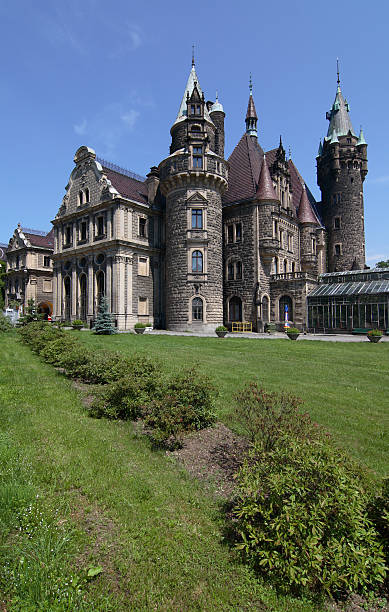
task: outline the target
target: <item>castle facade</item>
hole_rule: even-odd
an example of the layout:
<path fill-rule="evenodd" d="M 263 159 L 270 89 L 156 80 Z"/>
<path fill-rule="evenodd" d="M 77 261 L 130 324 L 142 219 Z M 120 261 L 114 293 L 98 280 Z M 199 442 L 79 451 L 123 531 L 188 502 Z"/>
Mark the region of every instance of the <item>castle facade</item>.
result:
<path fill-rule="evenodd" d="M 215 102 L 206 101 L 193 63 L 176 119 L 171 128 L 170 155 L 151 169 L 145 179 L 99 159 L 92 149 L 82 145 L 75 154 L 75 167 L 71 174 L 62 204 L 54 221 L 53 285 L 54 299 L 53 318 L 63 320 L 81 319 L 93 324 L 101 296 L 106 296 L 118 330 L 132 329 L 136 322 L 151 322 L 154 326 L 175 330 L 211 331 L 223 323 L 229 326 L 234 322 L 250 322 L 254 330 L 261 331 L 271 322 L 282 325 L 287 311 L 289 320 L 302 329 L 307 327 L 307 297 L 318 285 L 319 274 L 365 269 L 363 182 L 367 172 L 367 147 L 362 131 L 357 137 L 350 121 L 349 108 L 338 83 L 334 104 L 328 114 L 329 128 L 317 156 L 318 182 L 322 195 L 322 202 L 316 202 L 292 160 L 287 158 L 281 140 L 277 148 L 264 152 L 258 139 L 257 118 L 251 85 L 243 135 L 227 161 L 224 152 L 224 108 L 217 98 Z"/>

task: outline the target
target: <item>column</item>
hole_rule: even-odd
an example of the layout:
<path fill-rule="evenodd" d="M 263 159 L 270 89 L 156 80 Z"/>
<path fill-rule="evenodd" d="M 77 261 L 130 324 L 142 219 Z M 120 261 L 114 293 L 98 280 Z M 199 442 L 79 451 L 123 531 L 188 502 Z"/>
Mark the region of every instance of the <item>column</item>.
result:
<path fill-rule="evenodd" d="M 106 261 L 106 296 L 109 307 L 109 311 L 111 312 L 113 311 L 112 298 L 112 258 L 113 257 L 109 256 Z"/>
<path fill-rule="evenodd" d="M 117 313 L 119 308 L 118 299 L 118 289 L 119 267 L 119 258 L 116 256 L 112 258 L 112 312 Z"/>
<path fill-rule="evenodd" d="M 133 255 L 127 258 L 127 265 L 126 269 L 127 277 L 127 313 L 132 314 L 133 312 L 133 288 L 132 284 L 133 270 Z"/>
<path fill-rule="evenodd" d="M 56 280 L 54 294 L 54 305 L 56 317 L 62 318 L 62 271 L 59 266 L 56 271 Z"/>
<path fill-rule="evenodd" d="M 72 294 L 71 315 L 75 318 L 77 318 L 77 297 L 78 293 L 77 289 L 77 277 L 76 264 L 77 263 L 73 262 L 72 273 Z"/>
<path fill-rule="evenodd" d="M 124 314 L 125 280 L 125 265 L 124 258 L 120 257 L 119 265 L 118 286 L 118 312 L 121 316 Z"/>

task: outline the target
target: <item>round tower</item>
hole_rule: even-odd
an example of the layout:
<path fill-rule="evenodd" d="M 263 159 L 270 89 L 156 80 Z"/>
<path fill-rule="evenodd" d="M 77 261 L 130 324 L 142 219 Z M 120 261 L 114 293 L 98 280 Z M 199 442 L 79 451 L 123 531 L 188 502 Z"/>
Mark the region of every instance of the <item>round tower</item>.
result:
<path fill-rule="evenodd" d="M 362 130 L 358 138 L 354 132 L 349 115 L 349 106 L 341 91 L 338 71 L 338 84 L 334 104 L 326 116 L 330 122 L 327 135 L 319 148 L 317 159 L 317 181 L 322 193 L 322 213 L 323 221 L 327 231 L 328 251 L 328 268 L 330 272 L 365 268 L 364 205 L 363 196 L 363 184 L 367 171 L 367 147 Z"/>
<path fill-rule="evenodd" d="M 224 136 L 224 112 L 220 103 L 210 115 L 193 64 L 178 115 L 171 129 L 172 140 L 171 153 L 159 166 L 161 189 L 166 198 L 166 255 L 165 260 L 166 320 L 168 329 L 183 330 L 212 331 L 223 322 L 222 220 L 222 194 L 227 187 L 227 164 L 220 152 L 220 138 L 216 152 L 215 136 L 221 125 L 215 126 L 211 114 L 221 123 L 222 118 Z"/>

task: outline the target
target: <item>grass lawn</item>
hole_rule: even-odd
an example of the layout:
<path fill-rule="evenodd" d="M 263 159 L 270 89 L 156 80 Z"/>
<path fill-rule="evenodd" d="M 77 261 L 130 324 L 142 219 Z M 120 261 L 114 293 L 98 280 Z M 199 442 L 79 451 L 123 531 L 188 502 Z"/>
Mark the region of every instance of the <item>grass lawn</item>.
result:
<path fill-rule="evenodd" d="M 355 343 L 304 341 L 292 342 L 286 339 L 262 340 L 228 337 L 224 339 L 183 336 L 119 334 L 112 336 L 98 336 L 83 331 L 79 338 L 89 346 L 104 350 L 108 348 L 131 354 L 137 352 L 158 358 L 170 369 L 177 369 L 189 364 L 196 364 L 200 370 L 209 374 L 216 382 L 220 390 L 218 405 L 219 418 L 239 433 L 239 424 L 233 419 L 233 399 L 237 390 L 254 378 L 270 390 L 286 390 L 302 398 L 313 419 L 327 428 L 334 436 L 338 444 L 346 448 L 357 458 L 381 476 L 389 475 L 389 343 Z"/>
<path fill-rule="evenodd" d="M 251 572 L 237 561 L 223 541 L 221 513 L 217 503 L 164 453 L 152 451 L 147 440 L 136 436 L 130 423 L 112 422 L 87 418 L 78 394 L 71 383 L 50 366 L 43 363 L 11 334 L 0 335 L 0 609 L 25 612 L 163 610 L 202 610 L 242 611 L 270 609 L 274 611 L 311 611 L 317 609 L 312 603 L 277 596 L 272 588 L 257 580 Z M 199 361 L 217 377 L 224 391 L 219 412 L 228 419 L 234 387 L 254 373 L 268 372 L 261 377 L 267 385 L 277 386 L 276 372 L 270 375 L 277 353 L 285 356 L 277 366 L 279 381 L 290 368 L 293 354 L 301 354 L 296 376 L 302 377 L 302 365 L 320 357 L 320 346 L 282 347 L 275 342 L 260 343 L 243 341 L 223 342 L 192 339 L 124 336 L 101 338 L 82 333 L 82 340 L 101 349 L 112 346 L 131 352 L 137 349 L 168 359 L 173 367 L 188 361 Z M 385 347 L 372 347 L 371 353 L 361 351 L 360 355 L 378 361 L 385 355 Z M 88 580 L 87 571 L 94 568 L 99 575 Z M 356 349 L 347 354 L 350 363 L 355 361 Z M 304 372 L 307 392 L 309 374 Z M 313 351 L 310 357 L 304 356 L 305 350 Z M 322 361 L 332 360 L 330 352 Z M 379 379 L 375 367 L 372 374 Z"/>

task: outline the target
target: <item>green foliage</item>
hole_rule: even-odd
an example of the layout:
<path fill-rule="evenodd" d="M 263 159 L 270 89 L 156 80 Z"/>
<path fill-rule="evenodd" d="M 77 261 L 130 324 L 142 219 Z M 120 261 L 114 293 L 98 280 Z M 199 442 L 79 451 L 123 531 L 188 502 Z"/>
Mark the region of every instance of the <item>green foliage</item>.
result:
<path fill-rule="evenodd" d="M 385 563 L 387 568 L 389 568 L 389 478 L 383 479 L 381 490 L 378 495 L 374 497 L 368 506 L 368 515 L 379 535 L 380 540 L 382 544 L 385 556 Z M 386 592 L 388 592 L 389 586 L 389 573 L 387 573 L 386 580 Z"/>
<path fill-rule="evenodd" d="M 301 401 L 291 396 L 268 392 L 251 383 L 238 398 L 237 415 L 252 442 L 252 447 L 248 458 L 237 476 L 237 494 L 233 506 L 232 515 L 237 547 L 255 570 L 269 576 L 282 588 L 291 588 L 294 592 L 323 591 L 337 596 L 349 592 L 363 592 L 374 589 L 383 582 L 385 575 L 385 564 L 379 537 L 368 517 L 367 506 L 372 494 L 372 484 L 363 470 L 338 449 L 333 446 L 324 431 L 311 422 L 308 416 L 300 413 Z"/>
<path fill-rule="evenodd" d="M 217 327 L 216 327 L 215 331 L 217 332 L 218 331 L 228 331 L 227 327 L 223 326 L 225 325 L 221 325 Z"/>
<path fill-rule="evenodd" d="M 367 333 L 368 336 L 377 336 L 381 337 L 383 335 L 381 330 L 377 329 L 371 329 L 373 330 L 369 330 Z"/>
<path fill-rule="evenodd" d="M 33 321 L 19 328 L 18 331 L 24 342 L 30 345 L 31 349 L 38 354 L 47 344 L 64 336 L 64 332 L 48 323 L 45 321 Z"/>
<path fill-rule="evenodd" d="M 46 362 L 56 366 L 60 365 L 63 355 L 76 347 L 76 342 L 71 336 L 63 334 L 65 335 L 59 337 L 53 340 L 47 344 L 41 349 L 39 354 L 44 360 Z"/>
<path fill-rule="evenodd" d="M 39 321 L 43 319 L 43 315 L 37 313 L 37 307 L 33 298 L 30 298 L 28 301 L 27 307 L 24 314 L 19 318 L 18 322 L 18 326 L 26 325 L 34 321 Z"/>
<path fill-rule="evenodd" d="M 389 258 L 388 260 L 384 260 L 377 262 L 376 267 L 381 268 L 389 268 Z"/>
<path fill-rule="evenodd" d="M 1 311 L 4 307 L 5 299 L 5 289 L 6 269 L 6 262 L 1 260 L 0 261 L 0 309 Z"/>
<path fill-rule="evenodd" d="M 5 316 L 0 310 L 0 333 L 2 333 L 10 331 L 13 329 L 13 326 L 9 318 L 10 317 Z"/>
<path fill-rule="evenodd" d="M 95 334 L 99 334 L 110 335 L 117 333 L 112 321 L 112 317 L 109 312 L 107 299 L 103 296 L 100 301 L 98 313 L 93 330 Z"/>
<path fill-rule="evenodd" d="M 84 327 L 85 325 L 84 321 L 83 321 L 79 319 L 76 319 L 72 321 L 72 326 L 80 326 Z"/>
<path fill-rule="evenodd" d="M 252 381 L 236 396 L 235 413 L 236 420 L 240 423 L 244 435 L 252 442 L 261 443 L 265 451 L 271 450 L 285 433 L 289 433 L 300 440 L 306 437 L 317 439 L 324 435 L 321 429 L 317 424 L 312 422 L 308 414 L 301 412 L 302 400 L 288 393 L 269 392 Z"/>
<path fill-rule="evenodd" d="M 110 419 L 135 420 L 142 416 L 147 406 L 158 391 L 157 382 L 154 377 L 149 377 L 145 376 L 140 378 L 136 377 L 127 377 L 110 384 L 92 404 L 88 410 L 90 416 L 97 418 L 104 417 Z"/>
<path fill-rule="evenodd" d="M 286 333 L 289 334 L 299 334 L 301 333 L 299 329 L 295 327 L 290 327 L 286 329 Z"/>
<path fill-rule="evenodd" d="M 149 327 L 149 325 L 145 323 L 137 322 L 134 326 L 134 328 L 139 329 L 143 329 L 147 327 Z"/>

